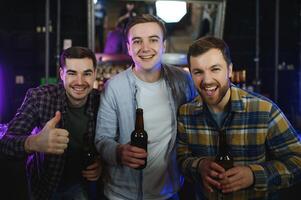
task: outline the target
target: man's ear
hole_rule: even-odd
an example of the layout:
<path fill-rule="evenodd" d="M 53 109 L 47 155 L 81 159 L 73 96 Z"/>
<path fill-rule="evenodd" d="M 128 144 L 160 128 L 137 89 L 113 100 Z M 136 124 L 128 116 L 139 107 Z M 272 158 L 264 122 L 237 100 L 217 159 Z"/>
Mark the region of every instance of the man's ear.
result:
<path fill-rule="evenodd" d="M 163 53 L 165 53 L 166 49 L 166 42 L 167 44 L 166 40 L 166 38 L 163 43 Z"/>
<path fill-rule="evenodd" d="M 61 66 L 59 69 L 60 75 L 61 80 L 63 80 L 64 74 L 64 70 Z"/>
<path fill-rule="evenodd" d="M 228 77 L 231 78 L 232 78 L 232 76 L 233 64 L 231 63 L 228 67 Z"/>
<path fill-rule="evenodd" d="M 129 42 L 126 42 L 127 50 L 129 55 L 132 56 L 131 48 Z"/>

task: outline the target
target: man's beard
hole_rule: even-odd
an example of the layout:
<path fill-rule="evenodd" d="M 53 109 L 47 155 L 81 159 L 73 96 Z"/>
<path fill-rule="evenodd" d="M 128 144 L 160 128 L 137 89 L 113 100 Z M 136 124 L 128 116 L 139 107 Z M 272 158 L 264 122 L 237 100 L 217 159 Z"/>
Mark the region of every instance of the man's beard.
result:
<path fill-rule="evenodd" d="M 198 90 L 198 92 L 202 98 L 203 102 L 207 104 L 208 105 L 218 105 L 224 98 L 227 93 L 227 92 L 230 87 L 230 82 L 228 82 L 228 83 L 221 87 L 219 83 L 218 85 L 218 89 L 217 87 L 218 92 L 218 96 L 216 100 L 212 101 L 210 97 L 207 96 L 209 95 L 204 95 L 203 93 Z M 204 87 L 205 86 L 201 87 L 204 92 Z"/>

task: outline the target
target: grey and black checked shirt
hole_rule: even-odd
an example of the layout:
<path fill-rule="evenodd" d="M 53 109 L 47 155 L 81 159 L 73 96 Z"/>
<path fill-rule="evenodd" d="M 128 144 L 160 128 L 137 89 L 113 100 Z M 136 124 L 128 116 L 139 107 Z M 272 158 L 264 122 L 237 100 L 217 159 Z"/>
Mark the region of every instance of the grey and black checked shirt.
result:
<path fill-rule="evenodd" d="M 16 157 L 28 157 L 27 162 L 27 173 L 30 189 L 30 195 L 35 199 L 41 199 L 45 200 L 50 198 L 52 194 L 59 184 L 61 176 L 62 175 L 65 161 L 65 154 L 61 155 L 53 155 L 41 153 L 26 154 L 24 147 L 24 143 L 26 139 L 32 132 L 34 128 L 41 129 L 43 128 L 47 121 L 54 117 L 56 111 L 60 111 L 62 114 L 62 118 L 58 126 L 60 128 L 64 128 L 64 114 L 66 113 L 67 99 L 63 85 L 61 83 L 56 85 L 47 85 L 34 88 L 28 90 L 25 98 L 21 106 L 18 110 L 15 116 L 9 124 L 6 133 L 0 141 L 0 152 L 6 155 Z M 99 101 L 99 94 L 93 90 L 90 94 L 87 103 L 86 111 L 89 118 L 87 133 L 84 136 L 84 144 L 94 144 L 95 126 L 95 122 Z"/>

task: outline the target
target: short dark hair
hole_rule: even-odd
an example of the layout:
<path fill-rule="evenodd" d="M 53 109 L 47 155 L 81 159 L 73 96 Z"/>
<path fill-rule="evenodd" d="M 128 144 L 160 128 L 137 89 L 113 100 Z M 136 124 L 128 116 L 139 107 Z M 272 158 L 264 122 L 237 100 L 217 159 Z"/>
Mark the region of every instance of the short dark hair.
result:
<path fill-rule="evenodd" d="M 194 41 L 192 45 L 189 48 L 187 55 L 187 59 L 189 68 L 190 68 L 190 58 L 191 56 L 195 57 L 203 54 L 212 49 L 216 49 L 220 50 L 228 66 L 232 63 L 230 55 L 230 51 L 228 45 L 221 39 L 214 37 L 210 36 L 206 36 L 206 37 L 199 38 L 198 40 Z"/>
<path fill-rule="evenodd" d="M 95 55 L 91 49 L 84 47 L 75 46 L 66 49 L 61 53 L 60 60 L 60 67 L 63 68 L 65 67 L 66 63 L 66 59 L 75 58 L 90 58 L 93 62 L 93 67 L 96 68 L 97 63 Z"/>
<path fill-rule="evenodd" d="M 135 1 L 127 1 L 126 4 L 135 4 Z"/>
<path fill-rule="evenodd" d="M 158 24 L 160 27 L 162 31 L 163 35 L 163 41 L 165 41 L 167 33 L 165 25 L 163 21 L 157 17 L 150 14 L 141 14 L 143 15 L 138 15 L 130 19 L 130 20 L 127 24 L 124 30 L 124 36 L 127 43 L 128 41 L 128 34 L 130 29 L 137 24 L 153 22 Z"/>

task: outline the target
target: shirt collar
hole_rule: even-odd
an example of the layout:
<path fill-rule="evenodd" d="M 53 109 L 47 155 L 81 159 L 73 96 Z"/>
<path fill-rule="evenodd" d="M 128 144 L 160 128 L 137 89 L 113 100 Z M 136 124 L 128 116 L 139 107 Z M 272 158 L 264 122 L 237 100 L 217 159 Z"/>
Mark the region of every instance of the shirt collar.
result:
<path fill-rule="evenodd" d="M 231 104 L 229 112 L 244 112 L 245 108 L 245 106 L 242 97 L 245 96 L 244 93 L 242 93 L 240 89 L 235 86 L 236 85 L 231 84 L 230 88 L 231 92 L 230 103 Z M 198 95 L 194 100 L 196 104 L 196 108 L 195 111 L 196 113 L 204 111 L 205 106 L 203 101 L 200 95 Z"/>

